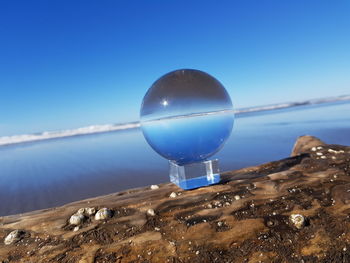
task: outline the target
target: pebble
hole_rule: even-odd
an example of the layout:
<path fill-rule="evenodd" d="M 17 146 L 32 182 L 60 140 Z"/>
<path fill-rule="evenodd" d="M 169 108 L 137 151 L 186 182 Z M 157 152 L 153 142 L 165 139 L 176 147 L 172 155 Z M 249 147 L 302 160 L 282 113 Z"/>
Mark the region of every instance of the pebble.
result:
<path fill-rule="evenodd" d="M 292 224 L 298 229 L 300 229 L 304 227 L 305 225 L 305 217 L 303 215 L 299 214 L 291 214 L 289 218 Z"/>
<path fill-rule="evenodd" d="M 173 192 L 168 196 L 171 198 L 176 198 L 177 196 L 178 195 L 174 192 Z"/>
<path fill-rule="evenodd" d="M 77 226 L 72 230 L 75 232 L 76 232 L 80 229 L 79 226 Z"/>
<path fill-rule="evenodd" d="M 312 147 L 311 149 L 312 151 L 316 151 L 318 149 L 316 147 Z"/>
<path fill-rule="evenodd" d="M 236 200 L 240 200 L 242 198 L 238 195 L 235 195 L 234 198 Z"/>
<path fill-rule="evenodd" d="M 224 223 L 220 221 L 218 222 L 217 223 L 218 227 L 221 227 L 223 224 Z"/>
<path fill-rule="evenodd" d="M 272 226 L 275 224 L 271 221 L 267 221 L 267 225 L 271 227 Z"/>
<path fill-rule="evenodd" d="M 82 223 L 85 219 L 84 215 L 80 214 L 74 214 L 70 217 L 69 222 L 72 225 L 78 225 Z"/>
<path fill-rule="evenodd" d="M 328 152 L 337 154 L 342 153 L 344 153 L 344 151 L 342 150 L 337 151 L 332 149 L 328 149 Z"/>
<path fill-rule="evenodd" d="M 95 214 L 96 213 L 96 209 L 93 207 L 87 207 L 85 208 L 80 208 L 77 212 L 76 214 L 82 214 L 80 215 L 90 216 Z"/>
<path fill-rule="evenodd" d="M 98 210 L 96 214 L 95 215 L 95 220 L 102 220 L 112 217 L 112 210 L 111 210 L 107 208 L 103 208 L 99 210 Z"/>
<path fill-rule="evenodd" d="M 326 156 L 321 156 L 321 159 L 326 159 Z"/>
<path fill-rule="evenodd" d="M 13 244 L 14 243 L 20 240 L 23 236 L 24 232 L 19 230 L 15 230 L 11 232 L 6 236 L 6 238 L 4 240 L 4 244 L 7 245 Z"/>
<path fill-rule="evenodd" d="M 318 149 L 316 150 L 320 150 L 324 148 L 320 146 L 316 148 Z"/>
<path fill-rule="evenodd" d="M 324 154 L 320 152 L 317 152 L 316 155 L 321 156 Z"/>
<path fill-rule="evenodd" d="M 79 210 L 75 213 L 78 214 L 84 215 L 85 211 L 85 208 L 82 208 L 78 209 Z"/>
<path fill-rule="evenodd" d="M 155 216 L 155 211 L 152 209 L 148 209 L 147 212 L 147 214 L 151 216 Z"/>
<path fill-rule="evenodd" d="M 150 189 L 153 190 L 159 189 L 159 186 L 157 185 L 152 185 L 151 184 Z"/>
<path fill-rule="evenodd" d="M 87 207 L 89 208 L 85 208 L 85 213 L 90 216 L 93 215 L 97 214 L 96 213 L 96 208 L 92 207 Z"/>

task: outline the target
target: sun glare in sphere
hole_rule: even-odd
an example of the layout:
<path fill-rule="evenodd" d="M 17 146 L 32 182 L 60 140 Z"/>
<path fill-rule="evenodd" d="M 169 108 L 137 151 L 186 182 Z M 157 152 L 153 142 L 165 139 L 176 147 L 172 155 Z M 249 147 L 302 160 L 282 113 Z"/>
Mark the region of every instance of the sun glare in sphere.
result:
<path fill-rule="evenodd" d="M 168 101 L 165 99 L 163 99 L 162 104 L 165 108 L 168 104 Z"/>

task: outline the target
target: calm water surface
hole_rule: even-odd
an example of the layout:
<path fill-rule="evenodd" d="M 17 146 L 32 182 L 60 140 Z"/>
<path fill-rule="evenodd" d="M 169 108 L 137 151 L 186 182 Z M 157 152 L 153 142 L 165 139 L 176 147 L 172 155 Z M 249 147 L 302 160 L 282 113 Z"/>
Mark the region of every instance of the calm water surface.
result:
<path fill-rule="evenodd" d="M 130 188 L 165 182 L 169 182 L 167 161 L 155 153 L 145 141 L 139 129 L 76 137 L 0 147 L 0 216 L 18 213 L 60 205 L 73 201 L 110 193 Z M 328 143 L 350 145 L 350 103 L 339 102 L 314 106 L 303 106 L 282 110 L 242 115 L 236 118 L 233 133 L 222 150 L 213 157 L 220 159 L 220 167 L 222 171 L 235 169 L 284 158 L 289 156 L 297 136 L 308 134 L 316 136 Z"/>

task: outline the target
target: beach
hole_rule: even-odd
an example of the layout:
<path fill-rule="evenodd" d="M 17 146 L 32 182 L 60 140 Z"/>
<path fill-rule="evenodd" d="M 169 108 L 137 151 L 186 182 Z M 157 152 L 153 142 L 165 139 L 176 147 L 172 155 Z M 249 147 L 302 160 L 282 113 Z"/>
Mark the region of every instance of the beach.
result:
<path fill-rule="evenodd" d="M 168 162 L 152 150 L 144 139 L 142 133 L 138 127 L 133 129 L 48 140 L 9 145 L 0 147 L 0 200 L 7 200 L 0 203 L 0 216 L 22 213 L 62 205 L 71 202 L 143 186 L 169 182 Z M 222 150 L 211 158 L 219 160 L 219 167 L 222 172 L 234 170 L 284 158 L 289 155 L 290 150 L 298 136 L 306 134 L 312 134 L 329 143 L 335 143 L 345 145 L 350 145 L 350 139 L 348 135 L 350 131 L 350 104 L 348 100 L 328 103 L 305 105 L 268 111 L 246 112 L 236 116 L 232 134 Z"/>
<path fill-rule="evenodd" d="M 224 173 L 220 184 L 189 191 L 184 191 L 170 183 L 156 185 L 133 189 L 72 203 L 59 207 L 0 218 L 0 260 L 6 262 L 179 262 L 347 262 L 350 257 L 350 201 L 350 147 L 325 143 L 312 136 L 303 136 L 297 140 L 288 158 Z"/>

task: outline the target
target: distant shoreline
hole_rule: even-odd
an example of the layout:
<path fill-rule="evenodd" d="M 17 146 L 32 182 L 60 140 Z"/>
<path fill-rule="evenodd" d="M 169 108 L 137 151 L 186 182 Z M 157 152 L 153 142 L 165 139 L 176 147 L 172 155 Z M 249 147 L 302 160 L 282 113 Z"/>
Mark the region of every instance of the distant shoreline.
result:
<path fill-rule="evenodd" d="M 94 134 L 110 132 L 121 130 L 135 129 L 140 127 L 140 123 L 137 121 L 133 122 L 118 124 L 96 125 L 74 129 L 57 131 L 48 131 L 40 133 L 32 134 L 15 135 L 11 136 L 6 136 L 0 137 L 0 147 L 9 145 L 53 139 L 77 136 Z M 249 113 L 259 112 L 270 111 L 295 107 L 308 105 L 312 105 L 336 102 L 341 101 L 350 101 L 350 95 L 344 95 L 342 96 L 332 97 L 295 102 L 275 104 L 271 105 L 259 106 L 244 108 L 239 109 L 232 112 L 237 116 Z M 212 113 L 203 112 L 203 113 L 194 114 L 195 116 L 200 115 L 207 115 Z M 179 116 L 184 118 L 185 116 Z"/>

